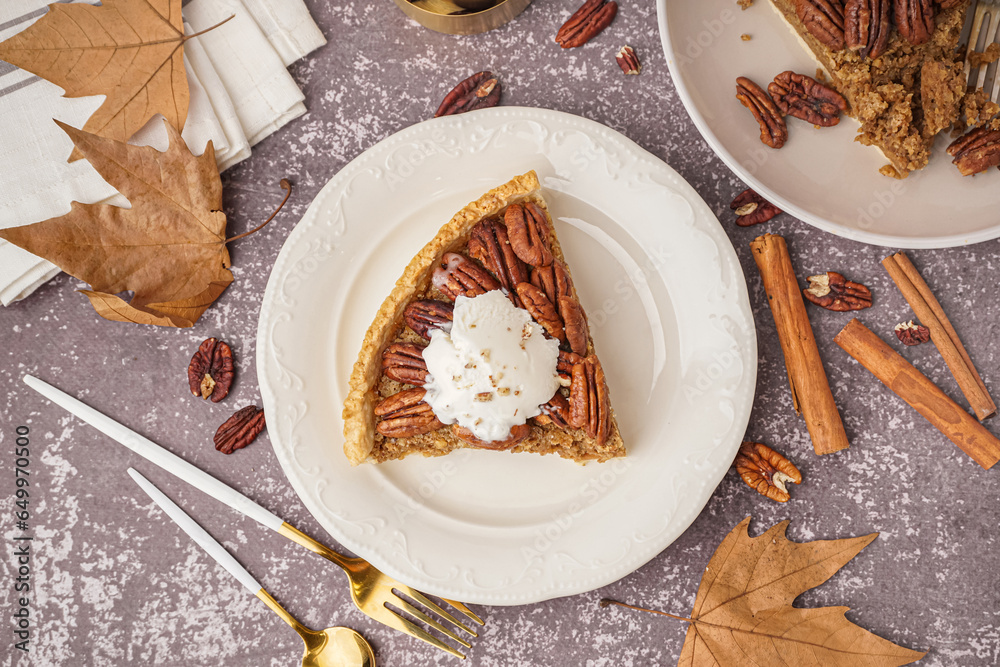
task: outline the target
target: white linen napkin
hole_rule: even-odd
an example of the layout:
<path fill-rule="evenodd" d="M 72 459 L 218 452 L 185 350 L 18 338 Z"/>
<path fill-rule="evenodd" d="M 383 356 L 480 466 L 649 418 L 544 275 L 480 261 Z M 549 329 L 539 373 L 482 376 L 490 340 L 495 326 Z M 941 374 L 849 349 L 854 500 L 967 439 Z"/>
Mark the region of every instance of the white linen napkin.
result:
<path fill-rule="evenodd" d="M 301 0 L 194 0 L 183 7 L 186 34 L 201 31 L 233 15 L 228 23 L 185 43 L 185 60 L 191 99 L 183 136 L 193 153 L 200 156 L 211 139 L 221 172 L 250 155 L 250 147 L 306 111 L 301 93 L 285 66 L 326 42 Z M 62 89 L 0 60 L 0 146 L 0 228 L 30 224 L 69 212 L 70 202 L 128 204 L 85 160 L 67 163 L 73 142 L 50 120 L 54 118 L 80 128 L 103 100 L 103 96 L 70 99 L 62 97 Z M 0 303 L 6 305 L 26 296 L 59 272 L 55 266 L 0 239 Z M 20 0 L 16 3 L 0 2 L 0 41 L 22 31 L 43 15 L 49 0 Z M 156 117 L 131 138 L 130 143 L 165 149 L 167 141 L 161 118 Z M 95 5 L 100 0 L 81 0 Z"/>

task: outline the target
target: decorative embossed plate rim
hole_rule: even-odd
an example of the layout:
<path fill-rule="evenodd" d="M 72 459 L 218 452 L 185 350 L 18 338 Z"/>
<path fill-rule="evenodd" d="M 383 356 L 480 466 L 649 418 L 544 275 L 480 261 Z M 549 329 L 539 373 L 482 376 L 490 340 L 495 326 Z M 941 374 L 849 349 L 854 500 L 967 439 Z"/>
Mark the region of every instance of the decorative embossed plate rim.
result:
<path fill-rule="evenodd" d="M 756 375 L 756 339 L 743 272 L 726 234 L 698 194 L 664 163 L 619 134 L 597 123 L 552 110 L 502 107 L 423 122 L 387 138 L 348 164 L 322 189 L 283 246 L 271 274 L 262 304 L 257 341 L 258 372 L 271 441 L 283 470 L 306 507 L 337 540 L 390 575 L 427 592 L 472 603 L 514 605 L 584 592 L 618 580 L 653 558 L 691 524 L 729 468 L 749 420 Z M 489 188 L 533 167 L 539 174 L 608 375 L 613 404 L 630 452 L 626 460 L 581 466 L 557 458 L 463 450 L 446 457 L 350 467 L 343 454 L 340 413 L 348 375 L 367 325 L 407 261 L 454 211 Z"/>
<path fill-rule="evenodd" d="M 888 161 L 878 150 L 853 141 L 859 124 L 847 117 L 836 127 L 815 130 L 803 121 L 789 119 L 789 141 L 778 151 L 761 144 L 757 123 L 735 98 L 735 79 L 745 75 L 765 87 L 777 73 L 789 69 L 811 75 L 818 64 L 773 7 L 772 0 L 760 0 L 744 12 L 731 0 L 701 0 L 697 2 L 657 1 L 660 36 L 673 81 L 683 103 L 699 132 L 723 162 L 751 187 L 784 210 L 819 229 L 854 240 L 882 246 L 909 248 L 941 248 L 976 243 L 1000 237 L 996 192 L 1000 177 L 995 171 L 973 178 L 961 176 L 944 150 L 951 141 L 947 131 L 938 136 L 929 165 L 900 182 L 877 173 Z M 749 41 L 739 39 L 744 32 L 753 38 Z"/>

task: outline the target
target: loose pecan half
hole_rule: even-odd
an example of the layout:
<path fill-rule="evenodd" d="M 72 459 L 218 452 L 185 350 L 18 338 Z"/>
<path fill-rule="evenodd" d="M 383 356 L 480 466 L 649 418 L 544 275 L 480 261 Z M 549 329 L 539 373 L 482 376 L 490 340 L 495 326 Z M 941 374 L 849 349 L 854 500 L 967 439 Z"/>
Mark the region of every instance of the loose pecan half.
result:
<path fill-rule="evenodd" d="M 947 149 L 948 154 L 953 157 L 953 162 L 964 176 L 974 175 L 988 169 L 993 166 L 1000 166 L 1000 130 L 994 129 L 987 125 L 976 128 L 953 142 Z"/>
<path fill-rule="evenodd" d="M 517 295 L 532 318 L 542 326 L 548 334 L 562 342 L 566 342 L 566 337 L 563 322 L 557 311 L 557 307 L 548 299 L 543 291 L 530 283 L 524 282 L 516 286 Z"/>
<path fill-rule="evenodd" d="M 410 303 L 404 311 L 403 318 L 406 325 L 417 334 L 426 339 L 430 340 L 430 330 L 440 328 L 446 323 L 453 321 L 453 304 L 435 300 L 419 300 Z"/>
<path fill-rule="evenodd" d="M 451 429 L 453 434 L 460 439 L 472 446 L 477 448 L 498 451 L 509 449 L 527 437 L 531 431 L 531 426 L 528 423 L 516 425 L 511 428 L 510 434 L 506 439 L 498 441 L 485 441 L 481 440 L 474 435 L 472 431 L 457 424 L 452 425 Z"/>
<path fill-rule="evenodd" d="M 432 276 L 433 285 L 444 294 L 453 300 L 459 296 L 473 297 L 501 288 L 500 283 L 487 271 L 463 255 L 449 252 L 444 254 Z"/>
<path fill-rule="evenodd" d="M 563 48 L 572 48 L 581 46 L 605 29 L 613 20 L 617 12 L 618 6 L 616 2 L 603 0 L 588 0 L 559 28 L 555 40 Z"/>
<path fill-rule="evenodd" d="M 847 0 L 845 7 L 845 42 L 847 47 L 856 52 L 863 58 L 868 57 L 875 59 L 879 57 L 885 52 L 892 29 L 892 20 L 890 12 L 892 0 Z"/>
<path fill-rule="evenodd" d="M 929 329 L 910 320 L 910 321 L 898 324 L 894 327 L 894 331 L 898 339 L 906 346 L 913 346 L 928 342 L 930 339 L 930 334 Z"/>
<path fill-rule="evenodd" d="M 610 398 L 603 370 L 596 356 L 591 354 L 581 363 L 574 365 L 572 371 L 572 382 L 570 387 L 569 408 L 567 422 L 570 427 L 585 429 L 587 436 L 596 440 L 599 447 L 605 444 L 610 434 Z"/>
<path fill-rule="evenodd" d="M 846 280 L 842 274 L 833 271 L 808 277 L 810 285 L 803 290 L 805 298 L 811 302 L 828 310 L 840 312 L 865 309 L 872 305 L 872 296 L 870 290 L 862 284 Z"/>
<path fill-rule="evenodd" d="M 507 229 L 510 245 L 517 257 L 527 264 L 534 267 L 549 266 L 553 261 L 553 256 L 550 248 L 549 235 L 549 226 L 546 214 L 535 202 L 529 202 L 524 205 L 516 204 L 509 205 L 505 213 L 504 220 Z"/>
<path fill-rule="evenodd" d="M 422 357 L 423 347 L 412 343 L 393 343 L 384 350 L 382 360 L 382 369 L 386 377 L 396 381 L 417 386 L 424 386 L 428 373 L 427 366 Z"/>
<path fill-rule="evenodd" d="M 896 26 L 902 36 L 909 42 L 914 45 L 922 44 L 930 40 L 935 28 L 934 7 L 932 0 L 893 0 Z"/>
<path fill-rule="evenodd" d="M 219 402 L 229 393 L 234 377 L 232 350 L 228 344 L 213 337 L 203 341 L 189 363 L 187 374 L 189 382 L 189 388 L 194 396 L 200 396 L 204 399 L 211 398 L 212 402 Z"/>
<path fill-rule="evenodd" d="M 501 86 L 498 79 L 489 71 L 482 71 L 472 75 L 458 84 L 444 99 L 436 112 L 435 117 L 458 114 L 477 109 L 493 107 L 499 103 L 501 94 Z"/>
<path fill-rule="evenodd" d="M 619 51 L 616 55 L 616 61 L 622 70 L 626 75 L 638 75 L 641 71 L 641 65 L 637 56 L 634 50 L 631 46 L 625 45 Z"/>
<path fill-rule="evenodd" d="M 215 448 L 225 454 L 230 454 L 234 451 L 245 447 L 253 441 L 265 427 L 265 418 L 263 410 L 253 405 L 249 405 L 239 410 L 221 425 L 214 435 Z"/>
<path fill-rule="evenodd" d="M 842 95 L 808 76 L 789 71 L 785 71 L 774 78 L 767 88 L 777 107 L 785 114 L 804 120 L 812 124 L 826 127 L 837 125 L 840 119 L 840 113 L 847 111 L 847 101 Z"/>
<path fill-rule="evenodd" d="M 760 138 L 763 143 L 775 149 L 782 148 L 788 136 L 787 127 L 780 111 L 768 93 L 751 80 L 745 77 L 738 77 L 737 82 L 737 92 L 736 96 L 745 107 L 749 109 L 760 125 Z"/>
<path fill-rule="evenodd" d="M 736 222 L 738 226 L 745 227 L 763 223 L 784 212 L 766 200 L 752 189 L 746 189 L 735 198 L 730 205 L 737 217 Z"/>
<path fill-rule="evenodd" d="M 842 50 L 845 46 L 845 26 L 844 9 L 842 0 L 795 0 L 796 13 L 811 35 L 827 47 L 836 51 Z"/>
<path fill-rule="evenodd" d="M 582 307 L 577 300 L 571 296 L 565 296 L 558 299 L 558 311 L 563 323 L 567 343 L 572 351 L 579 355 L 585 355 L 587 351 L 587 345 L 589 337 L 589 330 L 586 316 Z"/>
<path fill-rule="evenodd" d="M 788 481 L 799 485 L 803 479 L 797 467 L 781 454 L 761 443 L 743 442 L 734 463 L 737 472 L 746 484 L 761 494 L 777 502 L 788 502 L 790 495 L 785 485 Z"/>
<path fill-rule="evenodd" d="M 383 418 L 375 428 L 382 436 L 397 438 L 410 437 L 427 433 L 434 431 L 444 426 L 434 414 L 430 406 L 423 399 L 426 393 L 424 389 L 417 387 L 399 392 L 384 399 L 375 406 L 374 414 Z"/>
<path fill-rule="evenodd" d="M 499 281 L 502 287 L 507 290 L 509 295 L 516 306 L 522 306 L 515 290 L 517 284 L 528 280 L 528 269 L 511 247 L 506 226 L 499 219 L 487 219 L 477 224 L 471 231 L 468 246 L 469 254 L 483 264 Z"/>

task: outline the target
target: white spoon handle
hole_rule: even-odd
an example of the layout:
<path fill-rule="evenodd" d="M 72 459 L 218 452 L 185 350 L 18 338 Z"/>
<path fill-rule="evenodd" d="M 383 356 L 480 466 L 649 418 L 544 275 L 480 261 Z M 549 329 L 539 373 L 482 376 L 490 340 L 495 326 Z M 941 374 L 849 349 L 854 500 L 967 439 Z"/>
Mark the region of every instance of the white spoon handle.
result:
<path fill-rule="evenodd" d="M 128 473 L 133 479 L 168 516 L 201 547 L 252 593 L 257 596 L 262 587 L 246 569 L 208 533 L 177 505 L 141 474 L 133 468 L 129 468 Z"/>
<path fill-rule="evenodd" d="M 62 391 L 43 381 L 30 375 L 25 375 L 23 379 L 25 383 L 51 401 L 139 455 L 241 513 L 276 531 L 282 526 L 283 520 L 237 491 L 183 459 Z"/>

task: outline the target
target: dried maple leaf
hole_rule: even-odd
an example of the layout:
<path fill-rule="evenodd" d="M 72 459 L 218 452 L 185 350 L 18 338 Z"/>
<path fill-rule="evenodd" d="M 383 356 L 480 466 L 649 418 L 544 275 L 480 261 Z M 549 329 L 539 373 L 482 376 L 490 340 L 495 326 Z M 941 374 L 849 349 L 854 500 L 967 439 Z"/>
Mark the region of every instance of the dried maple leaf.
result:
<path fill-rule="evenodd" d="M 83 129 L 101 136 L 125 141 L 157 113 L 162 114 L 173 127 L 182 130 L 188 112 L 189 92 L 183 59 L 183 43 L 191 37 L 184 35 L 181 13 L 181 0 L 104 0 L 101 6 L 79 3 L 50 5 L 47 13 L 31 26 L 0 44 L 0 58 L 60 86 L 68 98 L 102 94 L 107 98 L 88 120 Z M 80 156 L 74 151 L 73 160 Z"/>
<path fill-rule="evenodd" d="M 99 314 L 111 320 L 179 327 L 190 327 L 233 280 L 225 236 L 226 218 L 222 210 L 222 188 L 211 142 L 201 157 L 191 155 L 178 131 L 168 124 L 169 147 L 165 153 L 104 138 L 58 123 L 96 170 L 129 200 L 131 208 L 73 202 L 69 214 L 30 225 L 0 230 L 0 237 L 32 253 L 44 257 L 68 273 L 91 284 L 92 290 L 83 290 Z M 129 303 L 115 295 L 129 290 L 135 294 Z"/>
<path fill-rule="evenodd" d="M 726 667 L 740 665 L 813 665 L 827 667 L 884 667 L 905 665 L 920 659 L 926 654 L 900 647 L 863 629 L 846 619 L 847 607 L 797 608 L 791 605 L 797 596 L 827 580 L 877 537 L 877 533 L 855 538 L 798 543 L 788 540 L 785 533 L 789 521 L 778 523 L 757 538 L 748 535 L 749 517 L 732 530 L 716 550 L 703 576 L 690 618 L 657 612 L 690 623 L 678 667 Z M 601 605 L 616 604 L 645 611 L 652 611 L 609 600 L 602 600 Z"/>

